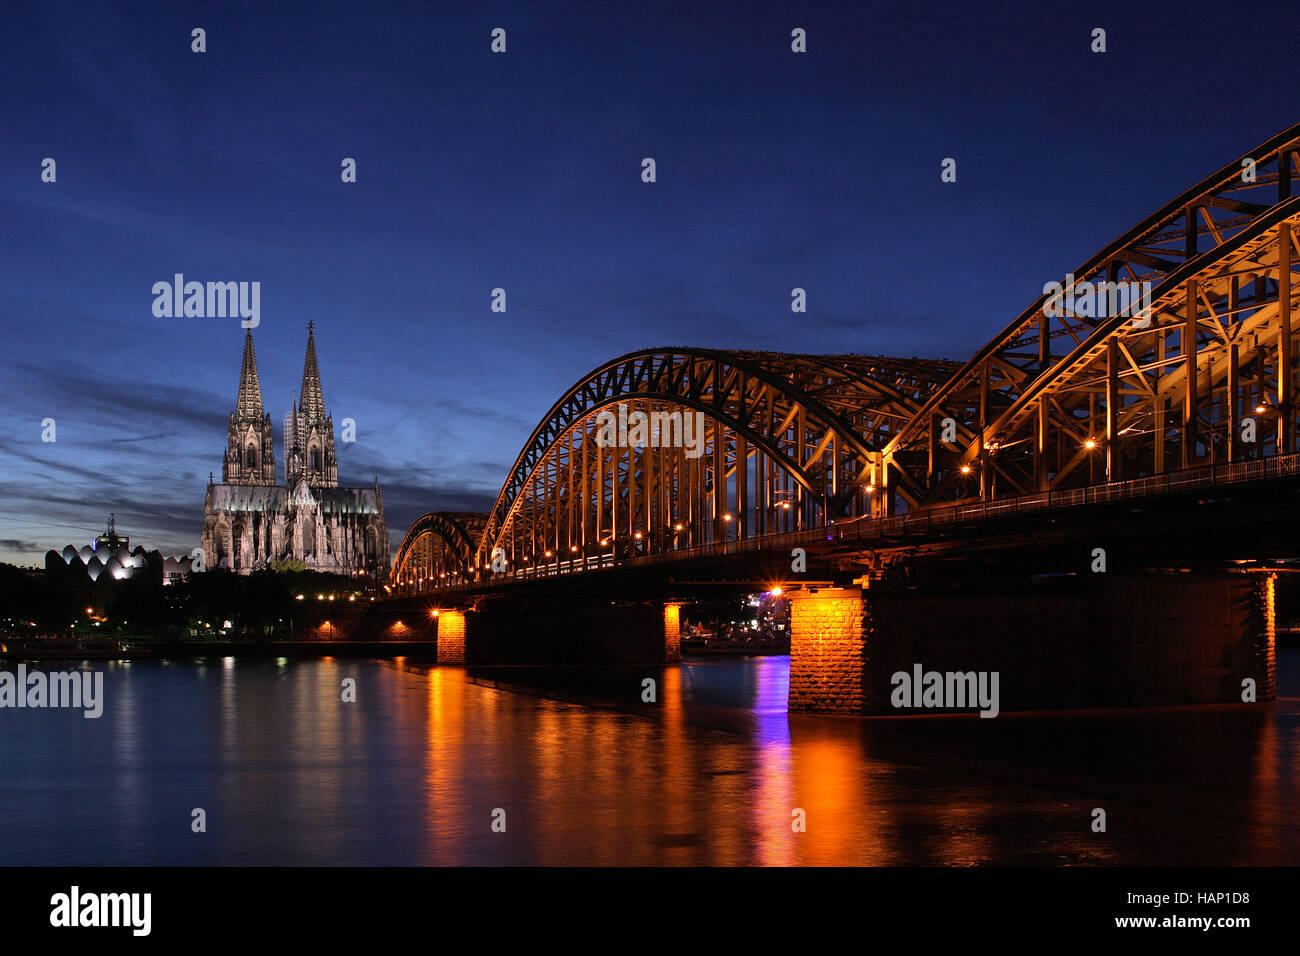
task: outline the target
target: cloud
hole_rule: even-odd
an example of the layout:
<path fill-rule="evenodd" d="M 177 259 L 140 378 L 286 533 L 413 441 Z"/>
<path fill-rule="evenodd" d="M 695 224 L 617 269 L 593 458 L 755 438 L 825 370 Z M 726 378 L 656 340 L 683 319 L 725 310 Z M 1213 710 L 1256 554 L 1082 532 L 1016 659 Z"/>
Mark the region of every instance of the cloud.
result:
<path fill-rule="evenodd" d="M 8 538 L 0 538 L 0 550 L 6 551 L 27 552 L 34 552 L 41 549 L 38 543 L 24 539 Z"/>

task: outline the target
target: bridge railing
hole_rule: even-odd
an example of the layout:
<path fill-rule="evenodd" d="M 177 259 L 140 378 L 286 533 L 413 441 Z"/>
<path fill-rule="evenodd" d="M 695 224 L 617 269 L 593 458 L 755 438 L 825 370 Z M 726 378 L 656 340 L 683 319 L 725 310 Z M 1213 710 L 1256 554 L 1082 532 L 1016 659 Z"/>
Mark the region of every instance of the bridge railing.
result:
<path fill-rule="evenodd" d="M 1004 516 L 1074 508 L 1094 504 L 1268 480 L 1300 476 L 1300 453 L 1268 458 L 1200 466 L 1134 479 L 1059 491 L 1047 491 L 1003 499 L 940 506 L 884 518 L 857 518 L 802 531 L 775 533 L 675 550 L 617 558 L 611 554 L 573 558 L 495 574 L 494 578 L 517 580 L 590 572 L 617 567 L 636 567 L 669 561 L 807 546 L 826 541 L 834 543 L 894 538 Z M 473 582 L 437 590 L 463 590 L 479 586 Z"/>

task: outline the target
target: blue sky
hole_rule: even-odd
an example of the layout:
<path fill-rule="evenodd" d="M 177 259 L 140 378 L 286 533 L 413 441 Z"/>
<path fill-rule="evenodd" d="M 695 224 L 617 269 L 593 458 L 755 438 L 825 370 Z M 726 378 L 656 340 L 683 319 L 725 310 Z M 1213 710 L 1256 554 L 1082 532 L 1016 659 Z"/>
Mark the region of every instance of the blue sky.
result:
<path fill-rule="evenodd" d="M 151 287 L 179 272 L 191 279 L 261 281 L 261 324 L 254 332 L 261 380 L 281 456 L 281 421 L 300 379 L 308 320 L 315 322 L 325 401 L 335 420 L 356 419 L 357 443 L 338 445 L 341 484 L 382 483 L 393 545 L 423 510 L 488 508 L 530 429 L 570 384 L 612 356 L 658 344 L 967 358 L 1041 291 L 1161 203 L 1300 117 L 1294 92 L 1294 14 L 1287 4 L 1180 4 L 570 3 L 182 3 L 14 5 L 0 40 L 0 303 L 5 345 L 0 357 L 0 560 L 39 564 L 46 549 L 90 540 L 111 510 L 132 541 L 178 553 L 198 544 L 208 471 L 219 475 L 244 338 L 237 318 L 155 318 Z M 808 314 L 790 313 L 790 289 L 807 289 Z M 792 28 L 807 29 L 808 53 L 790 52 Z M 490 53 L 492 28 L 507 29 L 507 53 Z M 1107 29 L 1107 53 L 1090 53 L 1090 31 Z M 939 181 L 942 158 L 957 159 L 957 183 Z M 658 182 L 640 182 L 641 159 L 656 158 Z M 357 183 L 340 182 L 342 158 L 357 159 Z M 192 28 L 207 30 L 207 53 L 190 52 Z M 57 183 L 40 182 L 42 158 L 57 160 Z M 507 289 L 507 313 L 489 311 L 494 287 Z M 43 419 L 56 419 L 57 441 L 41 442 Z"/>

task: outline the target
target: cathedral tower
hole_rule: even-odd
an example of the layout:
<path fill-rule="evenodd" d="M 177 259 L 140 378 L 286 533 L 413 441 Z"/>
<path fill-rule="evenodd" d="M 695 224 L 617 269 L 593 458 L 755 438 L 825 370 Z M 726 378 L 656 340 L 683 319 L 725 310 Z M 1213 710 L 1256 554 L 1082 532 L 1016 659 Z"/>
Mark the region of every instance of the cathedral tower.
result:
<path fill-rule="evenodd" d="M 309 332 L 301 388 L 296 406 L 286 421 L 286 484 L 292 488 L 302 478 L 312 487 L 338 487 L 338 482 L 332 417 L 326 414 L 314 341 L 314 325 L 309 321 Z"/>
<path fill-rule="evenodd" d="M 276 480 L 276 467 L 273 446 L 273 435 L 270 415 L 264 413 L 251 331 L 246 332 L 240 382 L 236 406 L 229 416 L 228 429 L 228 446 L 222 470 L 224 483 L 243 485 L 274 485 Z"/>
<path fill-rule="evenodd" d="M 236 407 L 229 417 L 229 444 L 220 485 L 208 479 L 201 541 L 206 566 L 247 574 L 272 567 L 285 560 L 301 561 L 312 570 L 348 575 L 372 574 L 379 581 L 390 563 L 389 541 L 378 479 L 372 488 L 339 488 L 332 421 L 325 409 L 314 341 L 314 326 L 310 325 L 300 396 L 285 420 L 285 484 L 277 485 L 270 416 L 264 413 L 251 336 L 246 336 L 240 386 Z"/>

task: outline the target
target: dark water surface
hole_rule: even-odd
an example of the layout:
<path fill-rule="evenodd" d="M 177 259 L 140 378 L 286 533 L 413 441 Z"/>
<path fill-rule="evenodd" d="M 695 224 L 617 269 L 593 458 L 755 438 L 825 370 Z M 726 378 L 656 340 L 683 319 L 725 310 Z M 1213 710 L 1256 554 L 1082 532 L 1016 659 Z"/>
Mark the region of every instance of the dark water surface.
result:
<path fill-rule="evenodd" d="M 80 711 L 0 709 L 0 864 L 1170 864 L 1300 864 L 1300 650 L 1279 650 L 1280 699 L 1275 704 L 1062 714 L 859 719 L 786 715 L 789 657 L 693 661 L 669 668 L 474 669 L 423 667 L 409 660 L 152 661 L 82 664 L 104 671 L 106 703 L 100 720 L 83 719 Z M 657 681 L 657 703 L 641 703 L 642 680 Z M 1107 811 L 1107 833 L 1090 830 L 1095 807 Z M 207 833 L 191 832 L 193 809 L 206 810 Z M 356 679 L 357 702 L 341 701 L 343 679 Z M 490 829 L 497 808 L 505 811 L 506 833 Z M 806 832 L 792 832 L 795 808 L 806 815 Z"/>

